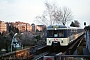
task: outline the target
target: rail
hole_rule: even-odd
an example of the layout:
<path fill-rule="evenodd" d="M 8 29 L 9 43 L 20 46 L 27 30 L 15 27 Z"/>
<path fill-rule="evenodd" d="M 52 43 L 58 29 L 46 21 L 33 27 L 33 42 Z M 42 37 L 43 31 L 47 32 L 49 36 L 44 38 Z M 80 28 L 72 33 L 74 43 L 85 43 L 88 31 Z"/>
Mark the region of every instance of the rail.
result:
<path fill-rule="evenodd" d="M 73 54 L 73 53 L 75 50 L 81 43 L 83 39 L 83 35 L 81 35 L 78 39 L 77 38 L 75 42 L 74 40 L 74 43 L 63 53 L 65 54 L 69 54 L 67 55 Z"/>
<path fill-rule="evenodd" d="M 39 54 L 47 51 L 48 47 L 46 46 L 39 48 L 36 50 L 36 54 Z"/>

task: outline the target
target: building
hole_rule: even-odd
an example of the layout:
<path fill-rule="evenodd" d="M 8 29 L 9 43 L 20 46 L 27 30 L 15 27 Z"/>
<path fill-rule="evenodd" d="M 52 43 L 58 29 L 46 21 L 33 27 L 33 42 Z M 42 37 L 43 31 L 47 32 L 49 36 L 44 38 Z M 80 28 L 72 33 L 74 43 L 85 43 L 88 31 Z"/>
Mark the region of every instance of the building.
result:
<path fill-rule="evenodd" d="M 7 31 L 7 25 L 5 24 L 6 23 L 0 20 L 0 30 L 1 34 L 3 31 Z"/>
<path fill-rule="evenodd" d="M 31 24 L 32 28 L 32 32 L 36 32 L 36 27 L 34 23 Z"/>
<path fill-rule="evenodd" d="M 14 27 L 19 28 L 17 29 L 21 32 L 29 31 L 32 32 L 36 32 L 36 30 L 40 31 L 44 31 L 46 26 L 44 25 L 35 25 L 33 22 L 31 25 L 28 23 L 18 21 L 16 22 L 6 22 L 6 23 L 2 21 L 0 21 L 0 32 L 7 31 L 11 30 L 9 29 Z"/>
<path fill-rule="evenodd" d="M 43 30 L 47 27 L 44 25 L 36 25 L 36 29 L 39 31 L 45 31 Z"/>
<path fill-rule="evenodd" d="M 28 23 L 17 21 L 19 22 L 14 22 L 16 23 L 12 22 L 11 21 L 10 25 L 15 27 L 19 29 L 20 32 L 31 31 L 32 29 L 31 30 L 32 25 L 31 27 L 29 23 Z"/>
<path fill-rule="evenodd" d="M 19 22 L 14 22 L 18 25 L 15 26 L 19 29 L 19 31 L 23 32 L 27 31 L 31 31 L 32 30 L 31 27 L 32 27 L 29 23 Z"/>
<path fill-rule="evenodd" d="M 34 23 L 30 25 L 32 26 L 32 32 L 36 32 L 36 30 L 40 31 L 44 31 L 46 27 L 45 25 L 35 25 Z"/>

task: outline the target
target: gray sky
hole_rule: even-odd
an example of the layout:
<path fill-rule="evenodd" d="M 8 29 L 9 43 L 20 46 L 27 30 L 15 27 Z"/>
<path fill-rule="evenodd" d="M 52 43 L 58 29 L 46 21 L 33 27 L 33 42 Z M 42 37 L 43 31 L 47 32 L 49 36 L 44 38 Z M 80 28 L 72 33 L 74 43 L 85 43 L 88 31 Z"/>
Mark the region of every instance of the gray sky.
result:
<path fill-rule="evenodd" d="M 0 0 L 0 20 L 7 22 L 11 22 L 20 21 L 30 23 L 30 24 L 34 22 L 32 21 L 34 21 L 36 16 L 43 14 L 42 13 L 45 9 L 45 7 L 44 2 L 47 1 L 51 3 L 54 2 L 59 6 L 57 7 L 61 7 L 65 6 L 71 9 L 72 12 L 74 17 L 74 20 L 78 20 L 80 22 L 81 26 L 82 27 L 83 27 L 83 23 L 86 22 L 87 22 L 87 25 L 90 24 L 90 20 L 89 22 L 90 16 L 90 0 Z"/>

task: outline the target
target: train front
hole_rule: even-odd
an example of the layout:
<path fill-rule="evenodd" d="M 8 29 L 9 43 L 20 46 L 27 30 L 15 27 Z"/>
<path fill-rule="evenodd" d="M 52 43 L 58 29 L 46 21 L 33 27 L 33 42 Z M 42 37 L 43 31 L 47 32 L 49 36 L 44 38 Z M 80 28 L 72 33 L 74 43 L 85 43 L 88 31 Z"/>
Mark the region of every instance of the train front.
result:
<path fill-rule="evenodd" d="M 61 46 L 67 46 L 69 41 L 69 39 L 67 37 L 67 30 L 66 26 L 49 26 L 47 29 L 47 39 L 46 37 L 47 42 L 46 42 L 48 47 L 49 46 L 50 46 L 54 49 L 59 48 Z"/>

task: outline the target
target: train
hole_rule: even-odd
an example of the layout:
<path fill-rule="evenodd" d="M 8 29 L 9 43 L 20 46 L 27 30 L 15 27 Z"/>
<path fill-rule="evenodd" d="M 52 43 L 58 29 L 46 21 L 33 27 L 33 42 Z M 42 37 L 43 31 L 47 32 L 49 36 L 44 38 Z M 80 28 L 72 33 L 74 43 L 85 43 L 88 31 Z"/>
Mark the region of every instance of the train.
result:
<path fill-rule="evenodd" d="M 58 46 L 67 46 L 74 41 L 80 36 L 84 33 L 84 29 L 83 28 L 75 27 L 67 27 L 63 25 L 51 25 L 47 27 L 46 30 L 46 45 L 49 46 L 55 46 L 53 47 Z"/>

